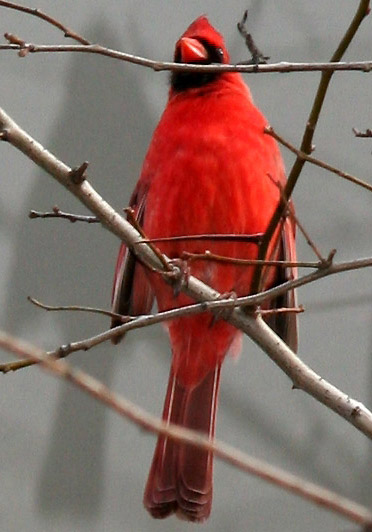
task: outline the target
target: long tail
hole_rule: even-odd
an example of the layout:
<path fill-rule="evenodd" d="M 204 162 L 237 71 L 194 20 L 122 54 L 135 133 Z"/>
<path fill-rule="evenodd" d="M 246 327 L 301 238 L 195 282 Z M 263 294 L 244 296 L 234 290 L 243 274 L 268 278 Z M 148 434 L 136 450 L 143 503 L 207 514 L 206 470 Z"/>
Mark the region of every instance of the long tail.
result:
<path fill-rule="evenodd" d="M 178 444 L 160 435 L 157 443 L 144 495 L 144 505 L 154 518 L 164 518 L 174 512 L 182 519 L 198 522 L 205 520 L 210 515 L 212 500 L 213 454 L 191 446 Z M 208 434 L 211 439 L 214 435 L 221 365 L 207 375 L 202 382 L 192 389 L 187 389 L 179 385 L 171 369 L 163 414 L 163 419 L 176 424 Z"/>

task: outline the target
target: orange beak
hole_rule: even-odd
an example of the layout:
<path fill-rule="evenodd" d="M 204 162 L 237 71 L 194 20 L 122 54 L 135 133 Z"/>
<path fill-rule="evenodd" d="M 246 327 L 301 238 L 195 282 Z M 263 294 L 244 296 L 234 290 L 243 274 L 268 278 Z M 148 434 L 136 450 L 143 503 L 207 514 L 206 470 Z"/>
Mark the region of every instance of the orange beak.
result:
<path fill-rule="evenodd" d="M 180 39 L 180 40 L 178 45 L 181 57 L 181 63 L 192 63 L 197 62 L 208 59 L 208 53 L 204 45 L 198 40 L 193 38 L 184 37 Z"/>

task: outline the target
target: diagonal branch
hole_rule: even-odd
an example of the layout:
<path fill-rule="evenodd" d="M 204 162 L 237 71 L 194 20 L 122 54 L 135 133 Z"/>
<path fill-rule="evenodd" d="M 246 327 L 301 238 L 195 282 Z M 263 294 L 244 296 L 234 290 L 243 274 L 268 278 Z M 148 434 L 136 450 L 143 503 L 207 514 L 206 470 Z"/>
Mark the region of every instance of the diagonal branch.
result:
<path fill-rule="evenodd" d="M 287 202 L 291 196 L 306 160 L 301 156 L 297 155 L 296 159 L 293 165 L 283 192 L 284 199 L 280 200 L 267 229 L 259 250 L 259 259 L 265 259 L 269 244 L 275 232 L 277 226 L 286 208 Z M 307 121 L 300 148 L 301 153 L 309 155 L 312 150 L 312 142 L 317 124 L 325 99 L 329 84 L 333 75 L 334 71 L 323 71 L 310 114 Z M 369 13 L 369 0 L 360 0 L 358 8 L 354 17 L 341 41 L 331 59 L 332 64 L 340 61 L 364 19 Z M 255 271 L 252 286 L 253 291 L 257 292 L 260 287 L 262 267 L 258 266 Z"/>
<path fill-rule="evenodd" d="M 348 173 L 338 169 L 332 166 L 325 162 L 315 158 L 301 151 L 296 148 L 277 133 L 275 131 L 272 127 L 266 127 L 265 132 L 277 140 L 281 144 L 287 148 L 299 158 L 310 163 L 322 168 L 343 178 L 372 192 L 372 185 Z"/>
<path fill-rule="evenodd" d="M 264 322 L 261 318 L 247 314 L 240 309 L 235 309 L 227 319 L 230 323 L 244 332 L 288 375 L 296 388 L 300 388 L 339 414 L 370 438 L 372 439 L 372 413 L 360 403 L 352 399 L 322 378 L 304 364 L 291 350 Z M 94 214 L 100 219 L 103 226 L 126 243 L 140 257 L 142 262 L 152 268 L 161 269 L 162 265 L 157 257 L 148 245 L 141 246 L 140 250 L 134 244 L 141 239 L 139 233 L 110 206 L 93 188 L 86 179 L 78 184 L 71 182 L 71 169 L 59 160 L 19 127 L 4 111 L 0 109 L 0 132 L 2 139 L 7 141 L 21 151 L 71 192 Z M 220 298 L 220 294 L 197 279 L 190 276 L 187 285 L 182 287 L 182 291 L 197 301 L 214 300 Z M 309 275 L 322 274 L 322 270 Z"/>
<path fill-rule="evenodd" d="M 18 340 L 0 331 L 0 347 L 4 348 L 20 357 L 27 357 L 40 364 L 47 370 L 55 375 L 69 381 L 122 416 L 146 430 L 165 435 L 173 440 L 201 448 L 214 453 L 214 455 L 240 469 L 287 490 L 292 493 L 345 517 L 351 521 L 366 526 L 372 526 L 372 514 L 370 510 L 355 502 L 327 489 L 308 481 L 302 479 L 286 471 L 250 456 L 236 448 L 217 440 L 212 440 L 198 432 L 175 425 L 159 419 L 131 402 L 108 389 L 104 384 L 93 377 L 79 370 L 74 369 L 65 362 L 48 358 L 42 350 L 24 342 Z"/>
<path fill-rule="evenodd" d="M 237 298 L 219 299 L 211 301 L 205 301 L 170 310 L 142 316 L 118 316 L 123 320 L 123 324 L 112 329 L 105 331 L 87 339 L 69 343 L 49 352 L 49 356 L 57 358 L 63 358 L 77 351 L 86 351 L 100 344 L 132 330 L 145 327 L 178 318 L 208 311 L 217 312 L 226 309 L 232 309 L 244 306 L 255 306 L 285 293 L 289 290 L 308 284 L 326 276 L 368 267 L 372 267 L 372 257 L 336 264 L 331 264 L 325 268 L 275 287 L 261 293 Z M 0 364 L 0 373 L 7 373 L 28 367 L 34 363 L 28 360 Z M 79 307 L 48 307 L 48 310 L 76 310 L 103 313 L 111 316 L 111 313 L 103 310 Z M 38 304 L 45 309 L 46 305 Z"/>

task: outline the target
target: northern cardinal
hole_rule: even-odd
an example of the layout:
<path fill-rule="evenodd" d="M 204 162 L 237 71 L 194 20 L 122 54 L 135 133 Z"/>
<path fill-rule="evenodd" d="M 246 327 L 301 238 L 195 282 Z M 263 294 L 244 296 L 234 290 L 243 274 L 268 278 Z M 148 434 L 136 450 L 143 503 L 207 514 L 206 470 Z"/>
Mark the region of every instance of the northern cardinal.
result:
<path fill-rule="evenodd" d="M 263 132 L 267 122 L 254 104 L 249 90 L 238 73 L 210 73 L 172 72 L 168 102 L 154 134 L 143 165 L 141 175 L 129 203 L 148 238 L 209 234 L 252 234 L 264 232 L 280 198 L 280 186 L 285 184 L 284 168 L 277 144 L 272 137 Z M 172 320 L 167 324 L 172 350 L 172 361 L 163 414 L 164 420 L 214 436 L 221 365 L 227 353 L 238 354 L 241 342 L 241 333 L 225 321 L 206 312 Z M 194 447 L 176 443 L 163 436 L 159 436 L 144 495 L 144 505 L 154 518 L 163 518 L 174 512 L 182 519 L 199 522 L 209 517 L 212 500 L 212 454 Z M 113 310 L 122 314 L 138 315 L 150 312 L 155 297 L 160 311 L 188 305 L 193 301 L 182 293 L 178 294 L 156 273 L 147 271 L 122 244 L 118 257 L 113 292 Z M 194 64 L 222 64 L 230 62 L 223 38 L 203 15 L 192 23 L 176 44 L 174 60 L 178 62 Z M 254 266 L 227 265 L 217 261 L 196 260 L 189 264 L 190 273 L 221 293 L 233 292 L 239 296 L 249 294 Z M 250 242 L 222 241 L 211 237 L 210 241 L 170 241 L 156 244 L 169 258 L 179 258 L 184 251 L 203 253 L 206 249 L 219 255 L 249 259 L 257 259 L 258 245 Z M 266 256 L 271 259 L 295 261 L 295 230 L 291 219 L 285 218 L 274 236 Z M 294 350 L 297 346 L 297 331 L 295 314 L 274 314 L 271 321 L 276 331 Z M 283 268 L 266 268 L 263 288 L 268 288 L 293 276 L 293 272 Z M 285 296 L 269 303 L 270 307 L 294 305 L 294 293 L 290 292 Z M 120 324 L 113 320 L 113 327 Z"/>

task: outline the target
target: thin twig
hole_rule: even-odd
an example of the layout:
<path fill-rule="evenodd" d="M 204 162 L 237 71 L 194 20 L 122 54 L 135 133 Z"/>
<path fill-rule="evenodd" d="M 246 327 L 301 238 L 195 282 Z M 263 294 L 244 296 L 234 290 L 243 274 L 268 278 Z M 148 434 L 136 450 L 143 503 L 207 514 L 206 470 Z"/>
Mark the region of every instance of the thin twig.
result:
<path fill-rule="evenodd" d="M 289 215 L 293 220 L 296 225 L 304 237 L 306 241 L 306 242 L 311 248 L 320 261 L 320 265 L 323 265 L 325 260 L 315 243 L 311 238 L 309 234 L 303 225 L 300 221 L 294 210 L 290 210 Z"/>
<path fill-rule="evenodd" d="M 45 304 L 30 296 L 26 299 L 34 305 L 44 310 L 49 311 L 77 311 L 82 312 L 99 314 L 107 316 L 111 318 L 115 318 L 116 320 L 120 320 L 124 323 L 131 321 L 136 318 L 129 316 L 124 316 L 120 314 L 107 310 L 94 307 L 82 306 L 78 305 L 74 305 L 54 306 Z"/>
<path fill-rule="evenodd" d="M 147 244 L 153 252 L 156 255 L 162 266 L 160 271 L 173 272 L 173 270 L 169 262 L 166 261 L 163 254 L 161 252 L 147 237 L 141 226 L 138 221 L 134 213 L 134 211 L 131 207 L 127 207 L 123 210 L 127 215 L 127 219 L 131 224 L 138 232 L 141 236 L 142 239 L 147 239 Z M 159 269 L 156 270 L 159 271 Z"/>
<path fill-rule="evenodd" d="M 218 311 L 225 309 L 232 309 L 245 306 L 253 307 L 284 294 L 288 291 L 305 285 L 327 276 L 368 267 L 372 267 L 372 257 L 337 264 L 333 264 L 329 258 L 328 266 L 320 270 L 296 279 L 288 281 L 278 286 L 257 294 L 235 298 L 219 298 L 178 308 L 149 315 L 124 317 L 131 319 L 127 323 L 84 340 L 70 343 L 47 353 L 52 357 L 63 358 L 78 351 L 86 351 L 102 343 L 131 330 L 145 327 L 186 316 L 208 311 Z M 6 373 L 25 368 L 33 364 L 28 360 L 0 364 L 0 373 Z"/>
<path fill-rule="evenodd" d="M 323 161 L 317 159 L 299 150 L 294 146 L 287 141 L 282 137 L 271 127 L 267 127 L 264 132 L 268 134 L 274 138 L 281 144 L 287 148 L 293 153 L 297 155 L 297 157 L 313 164 L 339 176 L 347 180 L 372 192 L 372 185 L 348 173 L 338 169 L 334 167 Z M 365 134 L 355 135 L 358 136 L 365 137 L 369 135 Z"/>
<path fill-rule="evenodd" d="M 300 267 L 307 268 L 314 268 L 318 269 L 324 267 L 322 262 L 304 262 L 298 261 L 295 262 L 276 260 L 241 259 L 218 255 L 207 250 L 203 253 L 199 253 L 183 252 L 182 257 L 180 257 L 190 261 L 195 261 L 200 260 L 213 261 L 241 266 L 254 265 L 272 266 L 285 267 L 283 268 L 291 267 L 296 268 Z"/>
<path fill-rule="evenodd" d="M 286 208 L 283 213 L 283 216 L 289 216 L 297 226 L 300 231 L 303 235 L 307 243 L 311 248 L 319 260 L 318 266 L 323 267 L 326 259 L 323 257 L 315 243 L 311 238 L 309 234 L 299 220 L 295 213 L 294 208 L 289 208 L 290 200 L 286 200 L 284 193 L 284 189 L 282 185 L 278 180 L 274 180 L 270 174 L 267 175 L 271 180 L 278 188 L 280 192 L 281 201 L 286 204 Z"/>
<path fill-rule="evenodd" d="M 137 243 L 134 245 L 141 245 L 151 243 L 178 242 L 181 241 L 222 241 L 235 242 L 258 243 L 262 240 L 263 233 L 258 233 L 256 234 L 206 234 L 188 235 L 167 237 L 149 238 L 143 238 Z M 51 211 L 41 212 L 43 211 L 30 210 L 29 214 L 29 218 L 33 219 L 42 218 L 60 218 L 69 220 L 71 222 L 100 223 L 100 221 L 97 217 L 93 216 L 80 215 L 61 211 L 58 206 L 54 206 Z"/>
<path fill-rule="evenodd" d="M 312 152 L 312 142 L 315 131 L 331 79 L 335 70 L 322 71 L 321 78 L 303 136 L 299 151 L 308 155 Z M 341 59 L 359 28 L 363 20 L 369 13 L 369 0 L 360 0 L 358 8 L 354 17 L 341 41 L 331 59 L 331 63 L 339 63 Z M 264 237 L 259 249 L 258 258 L 263 260 L 266 256 L 269 245 L 286 207 L 286 202 L 280 201 L 271 218 Z M 297 156 L 290 172 L 288 178 L 284 191 L 284 197 L 288 200 L 291 196 L 299 177 L 305 162 L 305 158 Z M 262 266 L 257 266 L 254 275 L 252 283 L 252 291 L 257 292 L 261 283 Z"/>
<path fill-rule="evenodd" d="M 23 12 L 37 17 L 45 21 L 59 29 L 63 32 L 65 37 L 74 39 L 84 45 L 89 45 L 90 42 L 72 30 L 63 25 L 63 24 L 51 16 L 45 13 L 38 9 L 26 7 L 16 3 L 2 0 L 0 0 L 0 7 L 4 7 Z"/>
<path fill-rule="evenodd" d="M 100 220 L 95 216 L 78 215 L 76 214 L 68 213 L 61 211 L 56 205 L 51 212 L 43 212 L 32 210 L 31 209 L 28 215 L 30 219 L 45 218 L 60 218 L 69 220 L 72 223 L 78 222 L 93 223 L 100 223 Z"/>
<path fill-rule="evenodd" d="M 247 28 L 248 12 L 246 9 L 241 20 L 241 21 L 237 23 L 237 27 L 239 32 L 244 39 L 247 47 L 252 57 L 250 63 L 255 65 L 260 64 L 266 64 L 270 57 L 265 55 L 259 50 L 254 41 L 252 35 L 248 32 Z"/>
<path fill-rule="evenodd" d="M 345 517 L 351 521 L 367 526 L 372 524 L 372 513 L 365 507 L 332 491 L 298 477 L 293 474 L 250 456 L 236 448 L 218 440 L 212 440 L 200 433 L 157 418 L 125 398 L 113 392 L 102 383 L 90 375 L 73 368 L 64 361 L 51 359 L 41 350 L 29 344 L 20 341 L 0 331 L 0 346 L 20 357 L 28 357 L 40 364 L 48 371 L 59 377 L 69 381 L 82 390 L 130 421 L 148 431 L 166 436 L 172 440 L 204 449 L 241 470 L 265 480 L 309 501 Z"/>
<path fill-rule="evenodd" d="M 86 53 L 102 55 L 110 57 L 114 59 L 139 65 L 159 71 L 206 72 L 210 73 L 217 72 L 239 72 L 247 74 L 266 73 L 320 72 L 351 71 L 372 72 L 372 61 L 344 62 L 295 63 L 283 62 L 268 64 L 250 65 L 237 63 L 233 64 L 203 65 L 170 62 L 154 60 L 108 48 L 97 44 L 84 46 L 80 45 L 43 45 L 39 44 L 25 43 L 23 48 L 30 53 Z M 9 50 L 22 51 L 22 47 L 15 44 L 0 44 L 0 50 Z"/>
<path fill-rule="evenodd" d="M 263 236 L 263 233 L 249 234 L 228 234 L 207 234 L 187 235 L 167 237 L 161 237 L 148 239 L 144 238 L 137 244 L 150 243 L 170 242 L 187 241 L 221 241 L 236 242 L 255 243 L 259 244 Z"/>
<path fill-rule="evenodd" d="M 299 313 L 304 313 L 305 309 L 301 304 L 300 306 L 296 307 L 285 307 L 281 308 L 265 309 L 258 309 L 254 312 L 258 315 L 263 316 L 269 316 L 279 314 L 294 313 L 298 314 Z"/>

